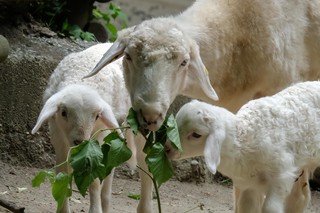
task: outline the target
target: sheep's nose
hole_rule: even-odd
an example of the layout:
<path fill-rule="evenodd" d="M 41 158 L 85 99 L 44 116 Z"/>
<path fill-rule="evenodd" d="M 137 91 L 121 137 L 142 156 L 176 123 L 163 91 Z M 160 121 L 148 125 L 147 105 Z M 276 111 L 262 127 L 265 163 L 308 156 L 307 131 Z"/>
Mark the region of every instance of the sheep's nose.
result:
<path fill-rule="evenodd" d="M 75 140 L 73 141 L 74 145 L 78 145 L 83 141 L 79 140 Z"/>
<path fill-rule="evenodd" d="M 160 127 L 162 119 L 162 113 L 155 111 L 156 112 L 144 111 L 140 110 L 141 115 L 143 119 L 144 125 L 144 127 L 152 131 L 156 131 Z"/>

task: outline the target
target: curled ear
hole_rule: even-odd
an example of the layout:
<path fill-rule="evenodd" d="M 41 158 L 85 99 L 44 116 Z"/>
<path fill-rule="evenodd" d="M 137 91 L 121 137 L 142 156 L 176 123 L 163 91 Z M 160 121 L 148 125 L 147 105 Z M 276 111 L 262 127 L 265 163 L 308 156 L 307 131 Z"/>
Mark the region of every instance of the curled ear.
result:
<path fill-rule="evenodd" d="M 210 82 L 208 71 L 202 61 L 200 54 L 199 48 L 196 42 L 192 42 L 191 48 L 190 59 L 189 69 L 187 73 L 187 82 L 185 86 L 184 84 L 184 88 L 183 95 L 190 97 L 190 95 L 196 96 L 196 98 L 200 99 L 207 102 L 217 101 L 219 99 L 218 96 L 212 86 Z"/>
<path fill-rule="evenodd" d="M 103 101 L 102 100 L 103 106 L 103 108 L 100 119 L 102 120 L 102 121 L 108 128 L 117 129 L 116 131 L 123 137 L 123 136 L 122 132 L 118 129 L 116 128 L 119 128 L 119 125 L 114 113 L 111 108 L 109 104 L 107 102 Z"/>
<path fill-rule="evenodd" d="M 133 31 L 135 27 L 131 27 L 121 31 L 118 33 L 118 37 L 116 41 L 113 44 L 107 51 L 93 69 L 89 74 L 83 77 L 84 78 L 92 77 L 92 76 L 97 74 L 102 68 L 121 57 L 123 54 L 126 47 L 126 40 L 129 36 L 132 31 Z"/>
<path fill-rule="evenodd" d="M 37 120 L 36 124 L 32 130 L 32 134 L 36 133 L 45 121 L 46 121 L 57 112 L 59 103 L 60 103 L 60 97 L 59 93 L 57 93 L 53 95 L 47 100 L 42 109 Z"/>
<path fill-rule="evenodd" d="M 204 156 L 206 164 L 209 170 L 214 174 L 215 174 L 218 166 L 219 166 L 220 162 L 220 155 L 221 145 L 222 143 L 225 139 L 226 135 L 224 130 L 220 128 L 216 129 L 208 136 L 208 137 L 206 141 L 204 152 Z"/>

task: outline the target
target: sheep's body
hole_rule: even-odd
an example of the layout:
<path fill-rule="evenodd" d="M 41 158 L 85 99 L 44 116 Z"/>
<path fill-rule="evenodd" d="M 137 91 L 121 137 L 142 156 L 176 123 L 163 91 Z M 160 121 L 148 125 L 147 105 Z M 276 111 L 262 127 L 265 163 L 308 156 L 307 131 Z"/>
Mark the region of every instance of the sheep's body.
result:
<path fill-rule="evenodd" d="M 106 49 L 110 47 L 112 43 L 104 43 L 95 45 L 83 51 L 75 53 L 72 53 L 65 57 L 58 65 L 54 72 L 49 79 L 48 86 L 45 91 L 43 99 L 45 101 L 54 94 L 58 92 L 67 85 L 74 84 L 86 85 L 97 91 L 103 100 L 105 100 L 112 108 L 118 121 L 123 122 L 127 114 L 129 108 L 131 104 L 127 90 L 125 86 L 122 69 L 122 65 L 120 60 L 116 61 L 108 66 L 108 68 L 102 70 L 103 75 L 96 76 L 91 79 L 82 79 L 85 74 L 95 66 L 95 65 L 103 55 Z"/>
<path fill-rule="evenodd" d="M 139 114 L 141 124 L 147 124 L 150 129 L 154 130 L 160 126 L 167 109 L 177 94 L 181 94 L 225 107 L 235 113 L 243 104 L 252 99 L 273 94 L 288 86 L 293 82 L 309 80 L 317 80 L 320 76 L 320 40 L 320 2 L 316 0 L 296 1 L 232 0 L 228 1 L 218 0 L 198 0 L 184 12 L 176 16 L 147 20 L 136 26 L 120 32 L 117 40 L 90 75 L 92 75 L 115 58 L 125 53 L 127 57 L 123 59 L 126 83 L 130 93 L 133 107 Z M 204 72 L 202 66 L 206 66 L 212 86 L 216 91 L 219 97 L 219 101 L 215 101 L 215 94 L 203 80 L 196 77 Z M 179 73 L 184 60 L 186 60 L 185 67 L 187 74 Z M 197 58 L 199 53 L 196 49 L 200 49 L 201 59 Z M 154 126 L 154 121 L 158 121 L 158 125 Z"/>
<path fill-rule="evenodd" d="M 237 211 L 242 213 L 255 212 L 260 212 L 259 196 L 266 195 L 262 209 L 262 213 L 287 212 L 289 207 L 285 205 L 285 200 L 289 195 L 296 178 L 298 178 L 302 171 L 313 171 L 320 163 L 320 82 L 303 82 L 290 87 L 273 96 L 251 101 L 242 107 L 236 115 L 223 108 L 196 101 L 187 104 L 181 108 L 176 117 L 182 145 L 184 152 L 179 155 L 174 149 L 170 149 L 169 154 L 172 158 L 181 158 L 204 155 L 209 169 L 213 172 L 217 170 L 232 179 L 235 186 L 240 190 Z M 306 194 L 308 200 L 302 202 L 308 202 L 310 195 Z"/>
<path fill-rule="evenodd" d="M 49 125 L 51 141 L 56 153 L 56 164 L 59 165 L 66 160 L 70 147 L 89 139 L 91 135 L 100 129 L 115 128 L 119 126 L 117 122 L 123 122 L 131 105 L 128 93 L 125 87 L 122 71 L 122 66 L 120 61 L 116 61 L 104 70 L 102 75 L 94 79 L 90 79 L 82 80 L 83 75 L 90 70 L 103 54 L 103 50 L 112 45 L 107 43 L 95 45 L 81 52 L 71 54 L 65 57 L 59 64 L 51 76 L 43 98 L 45 104 L 39 116 L 37 123 L 31 133 L 36 132 L 44 122 L 48 121 Z M 101 185 L 99 180 L 95 180 L 89 187 L 90 203 L 89 213 L 96 213 L 109 212 L 110 208 L 109 204 L 111 197 L 111 187 L 113 176 L 113 170 Z M 68 173 L 72 170 L 68 165 L 64 164 L 56 168 L 58 172 L 62 171 Z M 60 212 L 66 213 L 70 212 L 67 198 Z M 104 137 L 109 133 L 105 130 L 96 138 L 102 143 Z"/>

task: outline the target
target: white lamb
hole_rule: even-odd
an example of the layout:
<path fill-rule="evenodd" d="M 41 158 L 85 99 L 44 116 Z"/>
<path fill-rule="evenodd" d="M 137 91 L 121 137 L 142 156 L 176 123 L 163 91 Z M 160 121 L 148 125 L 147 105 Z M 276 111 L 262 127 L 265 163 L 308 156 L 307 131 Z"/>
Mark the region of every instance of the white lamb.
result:
<path fill-rule="evenodd" d="M 236 213 L 255 213 L 260 212 L 260 197 L 265 194 L 265 198 L 262 209 L 262 213 L 303 212 L 303 209 L 291 209 L 291 201 L 285 205 L 285 201 L 289 194 L 295 181 L 303 171 L 313 171 L 320 163 L 320 81 L 300 83 L 291 86 L 275 95 L 251 101 L 242 107 L 236 115 L 223 108 L 198 101 L 193 101 L 183 106 L 176 115 L 183 152 L 179 152 L 172 148 L 168 148 L 168 155 L 174 159 L 180 159 L 204 155 L 206 163 L 210 171 L 214 173 L 218 171 L 232 179 L 234 184 L 240 191 Z M 311 199 L 309 194 L 307 202 Z"/>
<path fill-rule="evenodd" d="M 66 160 L 68 152 L 71 147 L 89 139 L 93 133 L 100 129 L 113 128 L 119 127 L 118 122 L 122 122 L 126 116 L 131 104 L 124 82 L 122 71 L 122 66 L 120 61 L 116 61 L 102 71 L 102 75 L 93 79 L 81 80 L 84 74 L 88 72 L 97 62 L 103 54 L 105 48 L 109 48 L 111 44 L 107 43 L 95 45 L 81 52 L 70 54 L 63 59 L 56 68 L 51 76 L 43 98 L 45 103 L 39 116 L 36 124 L 32 131 L 34 134 L 47 120 L 49 124 L 51 142 L 54 148 L 56 156 L 56 165 L 60 164 Z M 104 181 L 101 186 L 99 180 L 94 181 L 89 188 L 90 202 L 89 213 L 96 213 L 109 212 L 110 208 L 111 190 L 113 175 L 113 171 Z M 57 172 L 71 172 L 71 168 L 68 165 L 64 164 L 57 168 Z M 70 212 L 68 200 L 66 198 L 61 212 L 66 213 Z M 104 132 L 99 135 L 97 139 L 102 143 L 104 137 L 110 132 Z"/>

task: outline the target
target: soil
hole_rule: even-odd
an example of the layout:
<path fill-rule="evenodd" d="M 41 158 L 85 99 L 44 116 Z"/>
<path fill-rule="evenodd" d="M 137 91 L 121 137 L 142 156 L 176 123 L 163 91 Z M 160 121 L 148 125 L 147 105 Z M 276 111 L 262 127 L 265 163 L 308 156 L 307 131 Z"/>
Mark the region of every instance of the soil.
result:
<path fill-rule="evenodd" d="M 214 182 L 208 183 L 181 182 L 177 180 L 171 180 L 160 187 L 160 193 L 162 212 L 167 213 L 200 212 L 213 213 L 224 213 L 233 212 L 232 189 L 230 185 L 225 185 Z M 55 212 L 56 204 L 51 195 L 51 191 L 50 184 L 47 182 L 38 188 L 32 188 L 31 181 L 40 169 L 26 167 L 14 166 L 0 161 L 0 199 L 13 202 L 17 207 L 24 207 L 26 213 L 38 213 Z M 130 177 L 122 172 L 116 171 L 113 187 L 112 204 L 112 212 L 121 213 L 125 213 L 136 212 L 138 201 L 128 197 L 128 194 L 139 194 L 140 187 L 140 183 L 136 175 Z M 70 202 L 71 208 L 73 213 L 82 212 L 88 212 L 89 204 L 88 195 L 84 198 L 74 189 Z M 306 213 L 320 213 L 320 191 L 312 191 L 312 200 Z M 154 212 L 157 212 L 156 200 L 153 201 Z M 0 212 L 10 212 L 8 211 L 0 206 Z"/>

